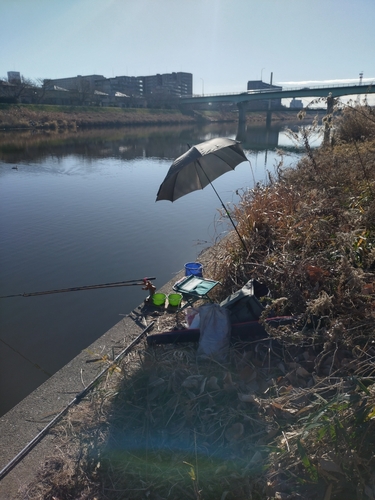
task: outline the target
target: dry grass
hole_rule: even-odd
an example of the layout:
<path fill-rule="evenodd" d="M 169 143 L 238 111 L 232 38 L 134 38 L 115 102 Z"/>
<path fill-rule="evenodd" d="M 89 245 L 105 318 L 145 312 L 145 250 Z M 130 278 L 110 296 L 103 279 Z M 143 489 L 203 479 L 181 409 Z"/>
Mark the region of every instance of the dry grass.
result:
<path fill-rule="evenodd" d="M 115 372 L 56 429 L 60 453 L 44 467 L 34 485 L 29 485 L 23 499 L 173 499 L 177 498 L 237 500 L 244 499 L 354 499 L 373 500 L 375 496 L 375 331 L 375 152 L 373 111 L 363 106 L 352 108 L 353 120 L 366 120 L 358 140 L 358 123 L 353 124 L 353 137 L 349 134 L 351 119 L 346 113 L 335 127 L 334 141 L 315 151 L 307 148 L 307 155 L 293 171 L 278 169 L 277 178 L 270 178 L 270 183 L 245 192 L 233 213 L 248 250 L 244 250 L 236 235 L 231 235 L 209 251 L 205 274 L 224 283 L 214 291 L 218 302 L 253 277 L 270 287 L 273 296 L 264 304 L 275 313 L 296 315 L 298 321 L 295 325 L 269 331 L 270 338 L 265 341 L 232 345 L 227 363 L 197 360 L 195 345 L 143 347 L 132 353 L 121 365 L 122 374 Z M 158 317 L 161 328 L 173 327 L 181 318 L 166 313 Z M 300 134 L 301 141 L 307 141 L 309 132 L 305 127 Z"/>
<path fill-rule="evenodd" d="M 17 129 L 52 130 L 75 130 L 83 128 L 92 128 L 115 127 L 142 124 L 194 123 L 194 119 L 190 116 L 182 113 L 177 110 L 160 110 L 128 108 L 69 106 L 31 105 L 6 105 L 0 105 L 0 129 L 7 130 Z"/>
<path fill-rule="evenodd" d="M 237 122 L 237 115 L 231 111 L 222 110 L 186 112 L 175 109 L 127 108 L 92 106 L 29 105 L 24 104 L 0 104 L 0 130 L 15 130 L 74 131 L 93 128 L 109 128 L 140 125 L 193 124 L 197 122 Z M 275 111 L 272 116 L 272 120 L 295 120 L 295 114 L 285 109 L 285 111 Z M 267 115 L 263 112 L 249 112 L 247 117 L 248 123 L 264 123 Z"/>

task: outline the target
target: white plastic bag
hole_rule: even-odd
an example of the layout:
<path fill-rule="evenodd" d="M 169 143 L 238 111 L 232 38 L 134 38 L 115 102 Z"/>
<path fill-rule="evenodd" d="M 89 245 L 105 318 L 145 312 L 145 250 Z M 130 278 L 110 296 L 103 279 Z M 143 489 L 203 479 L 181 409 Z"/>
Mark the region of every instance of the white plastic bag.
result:
<path fill-rule="evenodd" d="M 199 328 L 199 310 L 195 308 L 189 307 L 188 307 L 185 312 L 185 316 L 188 327 L 189 328 Z"/>
<path fill-rule="evenodd" d="M 194 317 L 189 327 L 191 329 L 199 329 L 200 325 L 200 318 L 199 311 Z"/>
<path fill-rule="evenodd" d="M 228 309 L 222 307 L 218 304 L 207 304 L 199 307 L 200 325 L 200 335 L 198 349 L 198 356 L 209 357 L 222 362 L 226 360 L 228 353 L 230 343 L 231 325 Z"/>

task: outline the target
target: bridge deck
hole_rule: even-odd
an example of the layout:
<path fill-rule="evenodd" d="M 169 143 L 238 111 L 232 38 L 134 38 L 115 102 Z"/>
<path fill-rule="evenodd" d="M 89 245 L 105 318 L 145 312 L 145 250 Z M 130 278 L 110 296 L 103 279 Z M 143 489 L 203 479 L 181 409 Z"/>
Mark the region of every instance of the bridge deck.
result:
<path fill-rule="evenodd" d="M 331 86 L 308 87 L 280 90 L 274 90 L 262 89 L 258 91 L 254 90 L 242 93 L 214 94 L 200 96 L 180 97 L 180 101 L 187 104 L 196 103 L 221 102 L 232 102 L 237 103 L 263 100 L 292 98 L 315 97 L 327 97 L 330 95 L 333 97 L 364 94 L 375 93 L 375 85 L 369 85 L 353 85 L 347 86 L 343 85 Z"/>

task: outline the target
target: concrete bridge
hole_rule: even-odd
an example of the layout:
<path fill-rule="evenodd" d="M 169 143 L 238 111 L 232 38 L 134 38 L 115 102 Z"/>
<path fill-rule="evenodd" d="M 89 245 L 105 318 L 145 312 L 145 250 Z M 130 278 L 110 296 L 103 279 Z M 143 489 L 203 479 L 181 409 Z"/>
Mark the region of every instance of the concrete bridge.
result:
<path fill-rule="evenodd" d="M 251 101 L 268 100 L 269 102 L 273 99 L 298 98 L 310 97 L 315 98 L 320 97 L 327 98 L 327 113 L 331 113 L 333 105 L 333 99 L 338 97 L 352 95 L 375 93 L 375 84 L 364 84 L 360 85 L 342 85 L 314 86 L 299 88 L 288 88 L 280 90 L 268 89 L 251 90 L 240 93 L 212 94 L 199 96 L 181 97 L 180 102 L 184 104 L 212 103 L 219 102 L 231 102 L 237 104 L 239 111 L 239 121 L 243 123 L 246 119 L 246 104 Z M 272 112 L 271 105 L 268 112 Z"/>

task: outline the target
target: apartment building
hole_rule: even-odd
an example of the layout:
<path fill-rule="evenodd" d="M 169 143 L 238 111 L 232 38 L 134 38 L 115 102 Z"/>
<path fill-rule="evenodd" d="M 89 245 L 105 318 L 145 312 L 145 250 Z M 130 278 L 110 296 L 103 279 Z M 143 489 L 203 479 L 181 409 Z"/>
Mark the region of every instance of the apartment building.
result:
<path fill-rule="evenodd" d="M 46 81 L 49 88 L 59 88 L 71 91 L 86 92 L 103 92 L 111 96 L 121 93 L 129 97 L 149 97 L 153 96 L 178 97 L 186 95 L 192 95 L 193 83 L 193 77 L 191 73 L 179 72 L 160 74 L 134 77 L 130 76 L 122 76 L 107 78 L 101 75 L 93 75 L 56 79 Z"/>
<path fill-rule="evenodd" d="M 91 75 L 85 76 L 79 75 L 75 77 L 70 77 L 57 79 L 45 80 L 48 89 L 53 89 L 54 87 L 58 87 L 65 90 L 83 92 L 94 92 L 100 84 L 99 82 L 103 82 L 107 79 L 101 75 Z"/>
<path fill-rule="evenodd" d="M 143 83 L 142 78 L 138 77 L 120 76 L 97 81 L 96 84 L 96 89 L 106 93 L 112 96 L 118 94 L 122 94 L 129 97 L 138 97 L 143 96 Z"/>
<path fill-rule="evenodd" d="M 144 88 L 143 86 L 145 96 L 149 96 L 157 94 L 162 94 L 166 96 L 172 96 L 176 97 L 192 95 L 193 85 L 193 77 L 191 73 L 180 72 L 161 74 L 139 77 L 143 79 Z"/>

